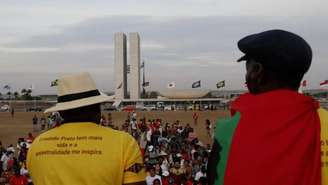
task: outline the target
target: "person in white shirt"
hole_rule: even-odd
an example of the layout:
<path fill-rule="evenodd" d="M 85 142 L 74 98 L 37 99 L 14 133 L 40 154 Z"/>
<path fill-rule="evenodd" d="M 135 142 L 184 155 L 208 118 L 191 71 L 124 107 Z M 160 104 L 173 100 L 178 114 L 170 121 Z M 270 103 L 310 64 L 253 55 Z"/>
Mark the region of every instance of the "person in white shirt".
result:
<path fill-rule="evenodd" d="M 8 169 L 8 161 L 13 158 L 13 153 L 12 151 L 8 151 L 2 155 L 1 159 L 2 165 L 2 169 L 3 171 L 7 171 Z"/>
<path fill-rule="evenodd" d="M 154 167 L 150 167 L 149 171 L 149 175 L 147 175 L 146 180 L 147 185 L 153 185 L 153 182 L 155 179 L 159 179 L 160 183 L 160 185 L 162 185 L 161 176 L 157 175 L 156 176 L 155 169 Z"/>
<path fill-rule="evenodd" d="M 13 145 L 12 144 L 7 147 L 7 151 L 11 151 L 11 152 L 15 153 L 15 149 Z"/>
<path fill-rule="evenodd" d="M 169 167 L 167 166 L 169 166 L 168 161 L 167 162 L 166 156 L 161 156 L 160 158 L 159 156 L 159 163 L 161 166 L 162 172 L 167 171 L 169 171 Z M 166 157 L 164 158 L 162 157 Z"/>
<path fill-rule="evenodd" d="M 146 138 L 148 143 L 152 142 L 151 141 L 152 131 L 148 126 L 147 130 L 148 129 L 146 133 Z"/>
<path fill-rule="evenodd" d="M 196 173 L 195 177 L 195 181 L 197 181 L 198 182 L 201 177 L 206 177 L 206 170 L 205 166 L 202 166 L 201 170 L 200 171 Z"/>

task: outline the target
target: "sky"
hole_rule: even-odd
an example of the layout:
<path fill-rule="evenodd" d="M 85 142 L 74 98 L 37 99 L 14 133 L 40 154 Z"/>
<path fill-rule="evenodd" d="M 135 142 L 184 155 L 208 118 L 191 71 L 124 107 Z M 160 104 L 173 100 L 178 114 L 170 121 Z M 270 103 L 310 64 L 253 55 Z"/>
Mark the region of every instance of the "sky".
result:
<path fill-rule="evenodd" d="M 245 64 L 235 62 L 242 54 L 237 47 L 237 41 L 247 35 L 271 29 L 284 29 L 301 35 L 311 46 L 314 54 L 311 69 L 304 77 L 308 82 L 308 88 L 318 88 L 321 81 L 328 79 L 328 46 L 328 25 L 326 24 L 328 16 L 328 1 L 322 0 L 214 0 L 123 0 L 119 1 L 103 0 L 35 0 L 31 1 L 11 0 L 0 0 L 0 88 L 9 83 L 14 91 L 19 91 L 23 88 L 28 88 L 33 84 L 35 94 L 56 94 L 56 87 L 50 87 L 51 81 L 65 74 L 83 72 L 87 71 L 91 74 L 100 90 L 107 92 L 114 90 L 114 47 L 113 38 L 115 32 L 139 32 L 141 40 L 141 57 L 145 62 L 146 79 L 151 83 L 147 90 L 166 90 L 167 84 L 174 81 L 178 89 L 189 89 L 194 81 L 201 80 L 203 89 L 215 90 L 215 84 L 221 80 L 226 80 L 226 89 L 244 89 Z M 0 92 L 6 91 L 1 88 Z"/>

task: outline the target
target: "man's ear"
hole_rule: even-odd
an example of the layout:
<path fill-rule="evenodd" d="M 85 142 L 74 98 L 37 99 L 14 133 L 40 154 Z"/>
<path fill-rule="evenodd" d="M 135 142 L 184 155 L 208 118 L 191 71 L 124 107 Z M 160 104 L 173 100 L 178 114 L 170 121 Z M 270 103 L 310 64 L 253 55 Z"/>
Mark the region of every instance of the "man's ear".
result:
<path fill-rule="evenodd" d="M 262 64 L 257 62 L 253 62 L 250 67 L 249 76 L 250 74 L 251 79 L 256 79 L 258 80 L 258 84 L 262 79 L 263 77 L 263 73 L 264 69 Z"/>

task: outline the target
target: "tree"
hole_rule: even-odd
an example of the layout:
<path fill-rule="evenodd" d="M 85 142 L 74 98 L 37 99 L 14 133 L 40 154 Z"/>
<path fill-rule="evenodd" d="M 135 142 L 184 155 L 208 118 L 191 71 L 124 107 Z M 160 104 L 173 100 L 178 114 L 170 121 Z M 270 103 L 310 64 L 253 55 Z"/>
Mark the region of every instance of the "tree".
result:
<path fill-rule="evenodd" d="M 30 97 L 32 92 L 32 91 L 33 90 L 29 89 L 28 88 L 27 93 Z"/>
<path fill-rule="evenodd" d="M 8 90 L 7 95 L 9 98 L 10 100 L 11 98 L 12 93 L 9 91 Z"/>
<path fill-rule="evenodd" d="M 25 88 L 21 90 L 21 92 L 24 96 L 26 94 L 27 90 Z"/>
<path fill-rule="evenodd" d="M 148 98 L 157 98 L 159 94 L 157 93 L 159 92 L 154 91 L 150 91 L 152 92 L 149 92 Z"/>
<path fill-rule="evenodd" d="M 19 94 L 16 90 L 14 93 L 14 96 L 16 100 L 19 99 Z"/>
<path fill-rule="evenodd" d="M 32 94 L 32 90 L 30 89 L 23 89 L 21 90 L 22 96 L 22 98 L 25 100 L 31 100 L 32 99 L 31 92 Z"/>

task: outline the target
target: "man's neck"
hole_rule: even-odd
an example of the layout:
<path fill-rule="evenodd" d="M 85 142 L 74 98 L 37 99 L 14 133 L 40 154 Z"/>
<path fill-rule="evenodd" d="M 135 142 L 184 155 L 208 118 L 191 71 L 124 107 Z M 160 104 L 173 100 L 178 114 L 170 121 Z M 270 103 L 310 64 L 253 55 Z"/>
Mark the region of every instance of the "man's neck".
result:
<path fill-rule="evenodd" d="M 296 91 L 297 93 L 298 89 L 290 87 L 282 87 L 278 85 L 266 85 L 268 86 L 263 86 L 259 87 L 257 91 L 252 93 L 253 94 L 257 95 L 260 94 L 276 90 L 283 89 L 294 91 Z"/>

